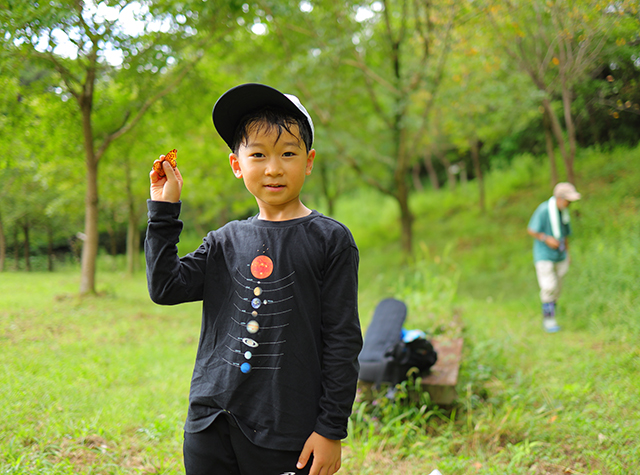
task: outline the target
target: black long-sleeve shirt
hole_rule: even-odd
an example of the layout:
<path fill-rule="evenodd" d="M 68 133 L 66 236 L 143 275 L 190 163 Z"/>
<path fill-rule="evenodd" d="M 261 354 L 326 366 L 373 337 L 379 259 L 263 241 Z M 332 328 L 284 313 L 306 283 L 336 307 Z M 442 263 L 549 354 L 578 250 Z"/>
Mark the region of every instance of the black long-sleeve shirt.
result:
<path fill-rule="evenodd" d="M 299 450 L 313 430 L 330 439 L 344 439 L 357 384 L 358 366 L 357 358 L 363 344 L 357 308 L 358 251 L 351 233 L 344 225 L 315 211 L 306 217 L 280 222 L 264 221 L 255 217 L 242 221 L 234 221 L 207 235 L 198 249 L 182 258 L 178 257 L 176 245 L 182 228 L 179 203 L 150 202 L 145 247 L 149 293 L 155 303 L 168 305 L 203 300 L 201 333 L 191 385 L 189 409 L 184 431 L 197 432 L 204 429 L 223 411 L 233 416 L 245 435 L 258 446 L 283 450 Z"/>

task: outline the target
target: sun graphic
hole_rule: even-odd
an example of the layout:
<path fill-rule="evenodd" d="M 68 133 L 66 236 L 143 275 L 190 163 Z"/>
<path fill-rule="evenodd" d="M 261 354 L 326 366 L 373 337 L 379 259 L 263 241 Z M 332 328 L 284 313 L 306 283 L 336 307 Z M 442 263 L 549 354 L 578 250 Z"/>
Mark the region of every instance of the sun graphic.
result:
<path fill-rule="evenodd" d="M 258 279 L 264 279 L 270 276 L 273 270 L 273 262 L 268 256 L 262 255 L 257 257 L 252 261 L 251 268 L 251 272 L 254 277 Z"/>

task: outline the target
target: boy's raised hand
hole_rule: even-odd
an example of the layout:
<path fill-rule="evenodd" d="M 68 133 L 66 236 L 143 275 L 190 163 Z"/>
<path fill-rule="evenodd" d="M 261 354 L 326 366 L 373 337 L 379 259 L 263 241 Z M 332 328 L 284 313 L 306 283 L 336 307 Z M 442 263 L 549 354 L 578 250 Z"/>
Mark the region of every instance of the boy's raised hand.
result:
<path fill-rule="evenodd" d="M 297 465 L 298 470 L 305 467 L 312 453 L 313 455 L 313 462 L 310 470 L 309 475 L 332 475 L 340 469 L 341 465 L 341 440 L 336 440 L 328 439 L 315 432 L 313 432 L 306 442 L 300 455 Z"/>
<path fill-rule="evenodd" d="M 162 161 L 161 163 L 166 177 L 160 177 L 156 171 L 152 170 L 150 173 L 150 196 L 152 201 L 178 202 L 180 199 L 181 191 L 183 184 L 183 179 L 179 170 L 176 166 L 175 170 L 167 161 Z M 163 156 L 162 156 L 155 162 L 162 160 Z"/>

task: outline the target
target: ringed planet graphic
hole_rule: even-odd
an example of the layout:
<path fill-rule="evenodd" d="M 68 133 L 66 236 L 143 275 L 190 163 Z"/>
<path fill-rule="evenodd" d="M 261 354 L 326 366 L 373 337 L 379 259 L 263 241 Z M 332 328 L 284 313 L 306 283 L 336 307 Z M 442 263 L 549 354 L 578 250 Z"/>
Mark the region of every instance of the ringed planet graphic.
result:
<path fill-rule="evenodd" d="M 273 271 L 273 261 L 269 257 L 264 255 L 260 255 L 252 261 L 250 269 L 253 276 L 258 279 L 264 279 L 270 276 Z"/>

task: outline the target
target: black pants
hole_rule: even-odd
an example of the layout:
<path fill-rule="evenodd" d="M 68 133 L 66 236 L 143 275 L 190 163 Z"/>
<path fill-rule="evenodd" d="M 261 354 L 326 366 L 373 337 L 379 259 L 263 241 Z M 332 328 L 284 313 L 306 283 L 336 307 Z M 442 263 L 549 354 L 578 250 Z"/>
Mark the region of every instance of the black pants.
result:
<path fill-rule="evenodd" d="M 183 449 L 186 475 L 305 475 L 309 473 L 313 458 L 312 456 L 306 466 L 300 470 L 295 468 L 301 451 L 280 451 L 259 447 L 250 442 L 236 425 L 234 421 L 222 413 L 206 430 L 196 433 L 185 433 Z"/>

